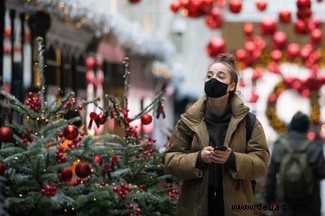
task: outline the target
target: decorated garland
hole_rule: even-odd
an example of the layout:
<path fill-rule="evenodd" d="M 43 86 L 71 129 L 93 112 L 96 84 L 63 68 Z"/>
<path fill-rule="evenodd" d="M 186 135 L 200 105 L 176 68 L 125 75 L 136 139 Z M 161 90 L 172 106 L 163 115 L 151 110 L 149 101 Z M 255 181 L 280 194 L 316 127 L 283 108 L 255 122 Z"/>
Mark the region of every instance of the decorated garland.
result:
<path fill-rule="evenodd" d="M 321 86 L 325 83 L 323 79 L 319 80 L 313 79 L 308 79 L 304 81 L 296 78 L 286 78 L 275 85 L 273 91 L 269 94 L 267 104 L 266 115 L 269 121 L 270 125 L 274 130 L 280 134 L 285 134 L 288 130 L 288 125 L 283 122 L 279 117 L 277 113 L 276 108 L 277 101 L 280 95 L 286 90 L 290 89 L 294 89 L 298 91 L 302 96 L 310 98 L 311 113 L 309 114 L 310 120 L 311 118 L 312 123 L 316 125 L 320 123 L 320 113 L 319 94 L 319 90 Z"/>

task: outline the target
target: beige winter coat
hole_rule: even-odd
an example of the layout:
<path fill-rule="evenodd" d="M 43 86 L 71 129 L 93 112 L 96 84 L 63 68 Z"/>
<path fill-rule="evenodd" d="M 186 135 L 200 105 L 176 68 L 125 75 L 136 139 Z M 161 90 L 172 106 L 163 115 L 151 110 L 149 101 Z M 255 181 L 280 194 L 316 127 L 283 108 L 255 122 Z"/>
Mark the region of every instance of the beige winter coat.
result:
<path fill-rule="evenodd" d="M 256 119 L 251 138 L 246 144 L 246 116 L 249 111 L 249 107 L 245 106 L 239 96 L 235 94 L 230 100 L 232 114 L 225 138 L 225 145 L 230 147 L 234 151 L 236 164 L 236 171 L 229 169 L 223 169 L 223 192 L 225 212 L 225 216 L 249 216 L 254 215 L 253 207 L 254 203 L 254 198 L 251 181 L 264 175 L 266 170 L 270 155 L 264 131 L 260 122 Z M 173 131 L 170 141 L 170 146 L 166 151 L 165 160 L 166 172 L 175 176 L 183 181 L 181 192 L 177 204 L 177 216 L 206 216 L 208 211 L 208 192 L 208 183 L 209 169 L 200 170 L 195 167 L 198 156 L 198 152 L 209 145 L 209 138 L 208 133 L 204 119 L 205 103 L 207 99 L 205 96 L 200 99 L 181 116 Z"/>

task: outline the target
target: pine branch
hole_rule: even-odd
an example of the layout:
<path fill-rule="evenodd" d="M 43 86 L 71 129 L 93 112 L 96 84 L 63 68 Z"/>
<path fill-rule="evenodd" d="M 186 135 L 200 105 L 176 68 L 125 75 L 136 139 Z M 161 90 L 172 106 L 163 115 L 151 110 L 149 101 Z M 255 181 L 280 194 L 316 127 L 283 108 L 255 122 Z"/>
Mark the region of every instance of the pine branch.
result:
<path fill-rule="evenodd" d="M 45 49 L 44 51 L 43 38 L 41 37 L 37 37 L 37 45 L 38 57 L 38 61 L 37 65 L 40 73 L 40 94 L 41 108 L 44 109 L 46 108 L 45 93 L 45 83 L 44 70 L 45 66 L 44 55 Z"/>
<path fill-rule="evenodd" d="M 159 101 L 164 101 L 163 96 L 166 92 L 166 90 L 161 91 L 155 98 L 154 98 L 152 102 L 148 105 L 139 113 L 135 116 L 134 117 L 133 119 L 137 119 L 141 118 L 141 116 L 145 113 L 146 113 L 150 112 Z"/>
<path fill-rule="evenodd" d="M 124 76 L 123 75 L 124 81 L 124 92 L 123 97 L 124 101 L 123 106 L 124 104 L 124 109 L 127 109 L 128 107 L 128 88 L 130 87 L 129 82 L 129 75 L 130 73 L 128 68 L 129 66 L 129 58 L 127 57 L 125 57 L 123 62 L 125 67 Z"/>

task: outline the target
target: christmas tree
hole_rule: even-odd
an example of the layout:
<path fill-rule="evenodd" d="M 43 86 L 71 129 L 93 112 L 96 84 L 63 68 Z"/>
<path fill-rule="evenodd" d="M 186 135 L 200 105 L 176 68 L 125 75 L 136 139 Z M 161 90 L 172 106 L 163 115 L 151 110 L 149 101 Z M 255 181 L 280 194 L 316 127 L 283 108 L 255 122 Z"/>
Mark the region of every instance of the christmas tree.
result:
<path fill-rule="evenodd" d="M 8 203 L 10 215 L 124 215 L 173 215 L 178 192 L 177 185 L 172 177 L 164 174 L 164 166 L 162 162 L 162 154 L 154 147 L 155 139 L 146 135 L 138 134 L 135 128 L 130 125 L 133 120 L 140 119 L 144 125 L 153 121 L 149 111 L 156 110 L 158 118 L 163 113 L 164 90 L 158 94 L 149 105 L 142 110 L 139 114 L 131 118 L 128 114 L 127 99 L 127 81 L 126 85 L 123 104 L 114 96 L 106 95 L 104 99 L 107 106 L 100 107 L 97 98 L 87 101 L 82 101 L 79 105 L 73 92 L 67 92 L 55 102 L 50 103 L 46 101 L 46 87 L 43 72 L 45 68 L 42 42 L 42 38 L 38 38 L 38 60 L 37 65 L 41 75 L 38 93 L 29 93 L 24 103 L 18 100 L 13 96 L 3 91 L 0 92 L 8 106 L 22 118 L 22 124 L 14 121 L 8 122 L 0 128 L 0 140 L 1 144 L 0 157 L 0 175 L 6 178 L 7 184 L 6 196 Z M 90 135 L 76 126 L 81 122 L 81 116 L 68 115 L 86 108 L 89 105 L 95 106 L 99 112 L 90 112 L 90 121 L 86 128 L 97 127 L 105 123 L 108 117 L 114 120 L 125 132 L 125 136 L 121 137 L 112 133 L 108 133 L 100 135 Z"/>

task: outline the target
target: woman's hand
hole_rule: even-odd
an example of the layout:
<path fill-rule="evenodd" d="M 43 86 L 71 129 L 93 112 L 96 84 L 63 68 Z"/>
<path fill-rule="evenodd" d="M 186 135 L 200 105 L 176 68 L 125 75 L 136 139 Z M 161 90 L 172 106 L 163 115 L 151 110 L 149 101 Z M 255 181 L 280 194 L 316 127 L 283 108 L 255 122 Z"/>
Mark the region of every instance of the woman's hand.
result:
<path fill-rule="evenodd" d="M 227 149 L 225 151 L 221 150 L 214 150 L 211 154 L 211 162 L 219 164 L 225 164 L 225 163 L 228 159 L 232 150 L 232 149 L 227 146 Z"/>
<path fill-rule="evenodd" d="M 224 164 L 228 159 L 232 150 L 232 149 L 227 146 L 227 149 L 224 151 L 220 150 L 216 150 L 211 146 L 206 146 L 201 152 L 201 157 L 205 164 L 213 163 Z"/>
<path fill-rule="evenodd" d="M 204 148 L 201 152 L 201 157 L 204 162 L 204 163 L 208 164 L 212 162 L 212 156 L 214 149 L 212 146 L 208 146 Z"/>

